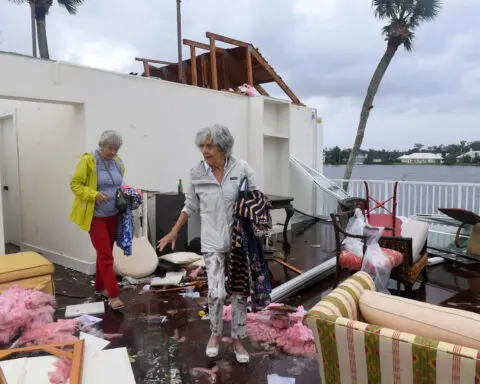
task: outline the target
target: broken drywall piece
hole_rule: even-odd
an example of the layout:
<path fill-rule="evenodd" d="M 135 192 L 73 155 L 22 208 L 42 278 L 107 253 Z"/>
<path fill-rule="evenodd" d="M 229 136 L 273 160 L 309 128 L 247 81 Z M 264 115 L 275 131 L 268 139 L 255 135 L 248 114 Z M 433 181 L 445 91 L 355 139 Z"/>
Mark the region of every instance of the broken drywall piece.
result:
<path fill-rule="evenodd" d="M 181 281 L 186 275 L 186 271 L 182 271 L 178 272 L 167 272 L 165 277 L 161 278 L 157 277 L 153 278 L 150 283 L 151 287 L 157 286 L 172 285 L 178 285 Z"/>
<path fill-rule="evenodd" d="M 268 384 L 295 384 L 295 378 L 284 377 L 280 376 L 277 374 L 271 374 L 267 376 Z"/>
<path fill-rule="evenodd" d="M 80 316 L 80 320 L 86 325 L 91 326 L 96 324 L 102 321 L 103 319 L 93 316 L 87 314 L 83 314 L 85 315 Z"/>
<path fill-rule="evenodd" d="M 95 302 L 75 305 L 70 305 L 66 307 L 65 316 L 67 318 L 77 317 L 85 314 L 90 315 L 102 314 L 105 313 L 105 305 L 103 301 L 99 302 Z"/>
<path fill-rule="evenodd" d="M 103 350 L 97 353 L 94 359 L 89 358 L 84 359 L 82 381 L 89 384 L 103 384 L 107 383 L 124 384 L 136 384 L 129 357 L 126 348 L 114 348 L 116 349 Z M 115 369 L 106 369 L 106 367 L 115 367 Z"/>
<path fill-rule="evenodd" d="M 101 338 L 82 332 L 80 332 L 79 338 L 85 342 L 84 347 L 84 358 L 92 358 L 96 356 L 98 352 L 102 351 L 105 348 L 110 344 L 110 341 Z"/>
<path fill-rule="evenodd" d="M 51 384 L 50 382 L 49 373 L 55 371 L 54 363 L 58 361 L 58 358 L 54 356 L 41 356 L 39 357 L 33 357 L 5 360 L 0 363 L 8 384 Z"/>

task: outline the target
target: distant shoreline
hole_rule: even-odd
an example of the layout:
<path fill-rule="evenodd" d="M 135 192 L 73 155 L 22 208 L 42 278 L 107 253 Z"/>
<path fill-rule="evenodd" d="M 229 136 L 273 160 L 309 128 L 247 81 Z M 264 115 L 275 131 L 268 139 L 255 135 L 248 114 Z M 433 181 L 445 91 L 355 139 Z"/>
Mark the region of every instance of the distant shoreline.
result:
<path fill-rule="evenodd" d="M 365 164 L 354 164 L 354 166 L 439 166 L 454 167 L 475 166 L 480 166 L 480 163 L 467 163 L 445 164 L 433 164 L 429 163 L 421 164 L 397 163 L 385 164 L 381 163 L 369 163 Z M 346 163 L 338 164 L 323 163 L 325 164 L 323 165 L 336 166 L 346 166 Z"/>

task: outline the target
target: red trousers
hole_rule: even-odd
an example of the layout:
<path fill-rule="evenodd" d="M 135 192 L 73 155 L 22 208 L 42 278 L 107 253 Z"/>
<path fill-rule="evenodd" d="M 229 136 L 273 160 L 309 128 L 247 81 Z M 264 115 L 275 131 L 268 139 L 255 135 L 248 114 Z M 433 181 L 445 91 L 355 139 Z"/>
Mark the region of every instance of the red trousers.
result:
<path fill-rule="evenodd" d="M 113 266 L 114 262 L 113 253 L 113 249 L 117 224 L 117 216 L 113 216 L 109 217 L 94 217 L 91 224 L 90 235 L 91 241 L 97 253 L 96 268 L 95 290 L 100 292 L 106 290 L 109 298 L 114 298 L 120 295 L 120 291 L 119 286 L 115 275 Z"/>

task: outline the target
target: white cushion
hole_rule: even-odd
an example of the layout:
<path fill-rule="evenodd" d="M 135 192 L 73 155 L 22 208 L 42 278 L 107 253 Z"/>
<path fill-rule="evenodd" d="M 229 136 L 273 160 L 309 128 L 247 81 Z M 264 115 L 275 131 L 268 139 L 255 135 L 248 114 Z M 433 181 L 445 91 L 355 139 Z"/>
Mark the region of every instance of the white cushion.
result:
<path fill-rule="evenodd" d="M 480 315 L 475 313 L 457 309 L 443 307 L 396 296 L 386 295 L 378 292 L 364 290 L 360 293 L 359 306 L 362 316 L 367 323 L 428 338 L 475 349 L 480 349 Z"/>
<path fill-rule="evenodd" d="M 193 263 L 198 261 L 202 259 L 202 256 L 192 252 L 176 252 L 168 254 L 159 257 L 163 260 L 165 260 L 178 265 L 184 265 Z"/>
<path fill-rule="evenodd" d="M 114 256 L 114 267 L 115 273 L 123 277 L 128 276 L 135 278 L 142 278 L 151 275 L 156 269 L 158 265 L 158 257 L 155 250 L 148 240 L 149 239 L 145 236 L 138 238 L 134 237 L 132 247 L 132 256 L 125 256 L 123 250 L 121 249 L 115 244 L 113 252 Z"/>
<path fill-rule="evenodd" d="M 424 245 L 427 240 L 429 227 L 427 222 L 424 222 L 416 220 L 408 219 L 402 224 L 401 235 L 404 238 L 412 238 L 413 263 L 415 263 L 420 259 L 422 250 Z"/>

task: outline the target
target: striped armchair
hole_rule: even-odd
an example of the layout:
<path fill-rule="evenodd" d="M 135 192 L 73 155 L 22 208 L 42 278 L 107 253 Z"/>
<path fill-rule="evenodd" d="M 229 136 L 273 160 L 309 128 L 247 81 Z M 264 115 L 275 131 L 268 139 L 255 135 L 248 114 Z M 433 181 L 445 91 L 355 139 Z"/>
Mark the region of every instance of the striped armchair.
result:
<path fill-rule="evenodd" d="M 430 340 L 419 336 L 365 323 L 359 310 L 358 299 L 363 290 L 375 290 L 374 282 L 366 272 L 358 272 L 347 279 L 309 311 L 305 321 L 315 335 L 317 355 L 321 377 L 324 384 L 351 383 L 365 384 L 390 383 L 436 383 L 469 384 L 480 383 L 480 351 L 435 340 Z"/>

